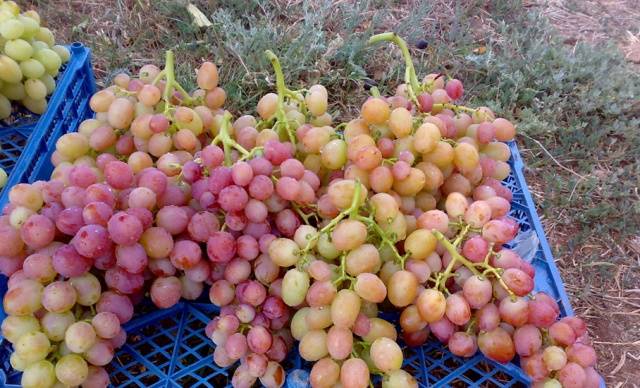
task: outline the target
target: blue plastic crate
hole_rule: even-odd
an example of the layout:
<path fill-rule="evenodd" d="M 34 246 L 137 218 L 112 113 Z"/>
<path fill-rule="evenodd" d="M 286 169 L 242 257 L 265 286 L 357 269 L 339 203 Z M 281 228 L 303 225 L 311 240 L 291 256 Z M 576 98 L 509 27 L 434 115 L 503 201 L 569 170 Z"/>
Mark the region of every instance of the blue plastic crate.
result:
<path fill-rule="evenodd" d="M 56 89 L 50 98 L 47 111 L 42 116 L 32 115 L 24 116 L 15 122 L 13 126 L 0 127 L 0 165 L 9 175 L 7 185 L 0 192 L 0 204 L 4 204 L 7 200 L 9 188 L 19 183 L 30 182 L 49 177 L 53 168 L 49 159 L 55 148 L 55 141 L 64 133 L 77 130 L 80 123 L 93 115 L 88 105 L 90 97 L 95 93 L 96 87 L 91 63 L 90 50 L 79 43 L 73 43 L 70 47 L 71 58 L 56 80 Z"/>
<path fill-rule="evenodd" d="M 214 346 L 204 333 L 205 326 L 219 310 L 210 304 L 182 302 L 171 308 L 140 314 L 124 326 L 128 334 L 127 344 L 120 350 L 109 368 L 112 385 L 116 387 L 229 387 L 234 368 L 219 368 L 213 362 L 212 355 Z M 479 353 L 467 359 L 454 356 L 441 344 L 434 339 L 419 348 L 404 348 L 405 367 L 419 382 L 420 387 L 441 387 L 458 386 L 481 387 L 517 387 L 530 385 L 530 381 L 515 363 L 503 365 L 487 359 Z M 512 211 L 510 215 L 519 221 L 522 233 L 533 228 L 540 242 L 533 264 L 536 270 L 536 290 L 547 292 L 557 300 L 563 315 L 573 315 L 572 310 L 523 174 L 523 164 L 516 145 L 513 141 L 510 145 L 512 156 L 510 163 L 513 172 L 504 182 L 513 193 Z M 29 170 L 26 181 L 46 178 L 52 170 L 48 158 L 53 150 L 55 141 L 62 133 L 76 130 L 80 118 L 90 114 L 85 97 L 77 108 L 66 110 L 76 117 L 70 126 L 56 125 L 52 135 L 39 137 L 41 146 L 29 144 L 28 148 L 44 153 L 37 157 L 42 160 Z M 10 345 L 6 340 L 0 344 L 0 380 L 1 386 L 18 387 L 21 374 L 12 370 L 9 363 Z M 309 366 L 302 360 L 294 350 L 285 364 L 287 370 Z M 0 296 L 6 292 L 6 277 L 0 280 Z M 84 113 L 79 110 L 84 107 Z"/>

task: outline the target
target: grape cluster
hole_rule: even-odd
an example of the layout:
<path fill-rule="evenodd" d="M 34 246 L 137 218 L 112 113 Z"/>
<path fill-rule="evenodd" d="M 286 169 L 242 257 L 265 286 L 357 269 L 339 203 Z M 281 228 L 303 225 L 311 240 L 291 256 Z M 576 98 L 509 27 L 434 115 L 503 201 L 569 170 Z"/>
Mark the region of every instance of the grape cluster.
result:
<path fill-rule="evenodd" d="M 377 382 L 386 388 L 417 387 L 416 379 L 403 369 L 402 345 L 421 346 L 432 334 L 459 357 L 471 357 L 478 351 L 496 362 L 508 363 L 518 355 L 523 369 L 538 386 L 596 387 L 600 380 L 584 323 L 578 317 L 561 318 L 557 301 L 542 292 L 534 293 L 534 267 L 504 245 L 516 237 L 520 226 L 510 216 L 512 193 L 500 183 L 509 173 L 507 142 L 515 137 L 515 127 L 486 108 L 473 109 L 454 103 L 463 96 L 462 82 L 432 73 L 419 84 L 411 66 L 394 96 L 382 97 L 375 89 L 354 120 L 334 126 L 325 87 L 316 84 L 305 90 L 287 89 L 277 56 L 267 53 L 276 73 L 276 91 L 260 98 L 256 114 L 236 117 L 222 108 L 225 98 L 214 63 L 205 62 L 197 71 L 198 90 L 190 94 L 174 81 L 173 56 L 169 51 L 164 69 L 144 65 L 136 78 L 118 74 L 113 85 L 95 94 L 89 103 L 97 116 L 58 140 L 52 160 L 55 167 L 51 180 L 14 186 L 0 223 L 0 270 L 11 278 L 3 303 L 9 316 L 2 325 L 3 333 L 14 345 L 12 364 L 23 373 L 24 386 L 80 385 L 101 388 L 109 383 L 104 367 L 127 337 L 120 326 L 132 318 L 135 308 L 147 295 L 158 308 L 171 308 L 181 299 L 196 300 L 208 289 L 209 301 L 221 309 L 204 330 L 215 346 L 213 362 L 222 367 L 235 367 L 231 382 L 234 387 L 282 387 L 286 377 L 282 363 L 295 345 L 301 357 L 312 364 L 307 378 L 313 387 L 363 388 Z M 395 34 L 384 34 L 373 37 L 372 42 L 388 40 L 405 45 Z"/>
<path fill-rule="evenodd" d="M 0 119 L 7 119 L 12 113 L 12 101 L 17 101 L 33 113 L 42 114 L 46 110 L 47 104 L 46 97 L 55 90 L 55 78 L 62 65 L 70 59 L 70 53 L 66 47 L 56 44 L 53 34 L 48 28 L 41 26 L 41 19 L 37 12 L 32 10 L 21 12 L 17 4 L 12 1 L 2 1 L 0 5 Z"/>

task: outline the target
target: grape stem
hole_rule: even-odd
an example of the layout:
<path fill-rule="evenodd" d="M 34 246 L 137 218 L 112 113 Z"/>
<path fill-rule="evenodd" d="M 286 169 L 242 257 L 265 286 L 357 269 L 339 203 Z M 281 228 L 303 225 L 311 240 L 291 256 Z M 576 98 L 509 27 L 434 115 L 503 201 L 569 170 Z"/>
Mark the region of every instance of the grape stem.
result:
<path fill-rule="evenodd" d="M 415 70 L 407 44 L 400 36 L 393 32 L 387 32 L 372 36 L 369 40 L 369 44 L 372 44 L 385 41 L 392 42 L 400 48 L 405 62 L 405 83 L 407 84 L 410 97 L 413 101 L 417 103 L 416 93 L 420 92 L 421 88 L 417 78 Z"/>
<path fill-rule="evenodd" d="M 211 144 L 217 144 L 222 142 L 223 147 L 224 151 L 225 163 L 226 166 L 231 166 L 233 163 L 231 159 L 231 148 L 235 149 L 243 155 L 243 157 L 248 157 L 252 154 L 248 151 L 234 140 L 233 140 L 229 134 L 229 130 L 231 125 L 231 120 L 232 116 L 229 112 L 225 112 L 223 116 L 218 135 L 213 139 Z"/>
<path fill-rule="evenodd" d="M 300 267 L 304 267 L 308 261 L 308 254 L 312 247 L 318 240 L 322 234 L 328 233 L 344 218 L 355 212 L 357 212 L 360 205 L 360 201 L 361 185 L 356 181 L 353 197 L 349 208 L 341 212 L 319 231 L 310 238 L 305 247 L 300 253 L 301 258 L 297 265 Z"/>
<path fill-rule="evenodd" d="M 164 114 L 167 115 L 173 106 L 170 102 L 172 90 L 175 89 L 180 92 L 185 103 L 190 104 L 192 100 L 188 93 L 175 81 L 175 67 L 174 65 L 175 59 L 173 51 L 169 50 L 166 52 L 165 67 L 154 80 L 154 84 L 164 77 L 166 81 L 163 94 L 163 98 L 165 103 Z"/>
<path fill-rule="evenodd" d="M 453 104 L 447 103 L 436 103 L 438 104 L 433 104 L 433 108 L 431 109 L 450 109 L 456 113 L 458 113 L 458 111 L 464 111 L 472 113 L 475 113 L 477 109 L 472 108 L 460 105 Z"/>
<path fill-rule="evenodd" d="M 440 280 L 444 279 L 444 282 L 438 282 L 436 286 L 444 287 L 446 281 L 450 276 L 452 270 L 456 262 L 459 262 L 466 266 L 473 274 L 477 276 L 481 276 L 481 273 L 475 268 L 474 264 L 463 256 L 457 251 L 457 247 L 448 240 L 440 231 L 434 230 L 433 233 L 436 238 L 451 255 L 451 260 L 448 265 Z"/>
<path fill-rule="evenodd" d="M 266 50 L 265 54 L 272 64 L 275 73 L 276 81 L 276 85 L 278 100 L 277 98 L 276 121 L 273 126 L 279 125 L 284 127 L 289 140 L 295 148 L 296 143 L 294 135 L 285 114 L 284 107 L 284 98 L 287 93 L 291 93 L 285 86 L 283 71 L 278 57 L 270 50 Z"/>
<path fill-rule="evenodd" d="M 339 277 L 333 281 L 334 286 L 338 286 L 345 280 L 349 280 L 350 282 L 350 287 L 348 288 L 352 289 L 354 285 L 355 281 L 355 278 L 351 276 L 346 273 L 346 252 L 343 252 L 340 258 L 340 265 L 339 269 L 340 273 Z"/>

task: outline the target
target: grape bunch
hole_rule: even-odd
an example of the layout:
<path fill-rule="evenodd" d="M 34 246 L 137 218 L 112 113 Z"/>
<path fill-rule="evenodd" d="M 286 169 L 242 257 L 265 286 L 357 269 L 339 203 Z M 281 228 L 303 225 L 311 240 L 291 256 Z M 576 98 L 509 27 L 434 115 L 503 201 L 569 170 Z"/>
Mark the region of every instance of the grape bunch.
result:
<path fill-rule="evenodd" d="M 504 142 L 514 139 L 515 127 L 486 108 L 471 108 L 455 103 L 463 94 L 462 82 L 433 73 L 419 83 L 409 59 L 406 79 L 393 96 L 383 97 L 374 89 L 354 120 L 334 126 L 326 90 L 321 84 L 298 90 L 287 89 L 277 56 L 267 52 L 276 74 L 276 91 L 260 98 L 255 113 L 235 116 L 222 108 L 226 98 L 215 64 L 206 61 L 197 71 L 198 90 L 188 94 L 175 80 L 173 54 L 168 52 L 164 69 L 146 64 L 135 78 L 122 74 L 115 77 L 113 85 L 95 94 L 89 103 L 97 115 L 57 141 L 52 161 L 55 167 L 50 180 L 14 186 L 0 220 L 0 271 L 11 278 L 3 303 L 9 316 L 2 325 L 3 335 L 13 343 L 12 365 L 23 372 L 24 386 L 79 385 L 102 388 L 109 383 L 104 367 L 127 336 L 120 326 L 130 320 L 146 297 L 158 308 L 170 308 L 182 299 L 197 300 L 205 293 L 220 311 L 204 329 L 214 346 L 212 363 L 235 369 L 230 381 L 234 387 L 282 387 L 287 377 L 282 363 L 293 348 L 311 365 L 307 378 L 312 387 L 363 388 L 376 383 L 386 388 L 417 387 L 417 380 L 402 368 L 404 357 L 401 345 L 422 346 L 432 335 L 459 357 L 471 357 L 479 351 L 492 360 L 506 364 L 519 355 L 521 366 L 538 387 L 597 387 L 600 380 L 584 322 L 574 317 L 560 318 L 559 306 L 550 295 L 534 291 L 535 267 L 505 246 L 519 233 L 519 224 L 510 217 L 512 193 L 500 182 L 509 175 L 509 148 Z M 395 34 L 374 35 L 372 42 L 391 41 L 408 50 Z"/>
<path fill-rule="evenodd" d="M 70 53 L 65 46 L 56 45 L 54 35 L 48 28 L 41 26 L 41 19 L 37 12 L 33 10 L 26 11 L 21 13 L 18 5 L 12 1 L 2 1 L 0 5 L 0 119 L 6 119 L 12 115 L 12 101 L 17 101 L 33 113 L 43 114 L 47 107 L 46 97 L 55 91 L 55 78 L 58 74 L 62 65 L 70 59 Z"/>
<path fill-rule="evenodd" d="M 226 93 L 218 84 L 218 73 L 216 65 L 210 62 L 203 63 L 197 72 L 198 89 L 190 95 L 175 81 L 173 53 L 168 52 L 165 69 L 161 70 L 155 65 L 145 65 L 139 71 L 137 79 L 125 74 L 118 74 L 114 79 L 114 84 L 94 94 L 90 100 L 90 107 L 96 113 L 95 118 L 81 122 L 77 133 L 64 134 L 58 141 L 51 161 L 58 169 L 68 169 L 70 163 L 92 156 L 96 163 L 118 159 L 129 164 L 135 173 L 152 166 L 160 167 L 170 178 L 180 173 L 179 166 L 193 159 L 193 154 L 200 150 L 211 141 L 218 131 L 223 112 L 221 108 L 226 98 Z"/>

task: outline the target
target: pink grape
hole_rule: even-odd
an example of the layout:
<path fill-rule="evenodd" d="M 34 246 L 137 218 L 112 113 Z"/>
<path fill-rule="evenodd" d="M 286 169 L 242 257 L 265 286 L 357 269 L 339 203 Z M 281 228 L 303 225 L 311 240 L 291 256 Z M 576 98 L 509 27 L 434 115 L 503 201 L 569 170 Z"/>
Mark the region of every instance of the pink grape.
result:
<path fill-rule="evenodd" d="M 83 220 L 85 224 L 96 224 L 101 226 L 106 227 L 109 220 L 113 214 L 112 208 L 107 204 L 103 202 L 90 202 L 83 208 L 82 213 Z"/>
<path fill-rule="evenodd" d="M 527 324 L 516 329 L 513 335 L 513 339 L 516 351 L 521 357 L 528 357 L 538 352 L 542 346 L 542 336 L 539 329 L 532 325 Z"/>
<path fill-rule="evenodd" d="M 202 254 L 200 246 L 195 242 L 188 240 L 182 240 L 175 243 L 170 255 L 170 260 L 175 267 L 182 270 L 188 269 L 193 267 L 201 260 Z"/>
<path fill-rule="evenodd" d="M 246 338 L 243 334 L 239 333 L 235 333 L 228 337 L 228 338 L 224 345 L 225 350 L 229 357 L 233 359 L 239 359 L 245 355 L 247 351 L 248 347 Z"/>
<path fill-rule="evenodd" d="M 55 270 L 61 275 L 65 277 L 74 277 L 79 276 L 87 272 L 91 267 L 92 263 L 91 259 L 85 257 L 79 254 L 75 248 L 71 245 L 65 245 L 56 250 L 52 258 L 52 263 Z"/>
<path fill-rule="evenodd" d="M 134 182 L 133 172 L 128 164 L 120 161 L 111 161 L 105 165 L 104 172 L 107 183 L 113 187 L 119 190 L 125 189 L 132 186 Z"/>
<path fill-rule="evenodd" d="M 267 176 L 263 175 L 256 175 L 252 180 L 248 187 L 248 191 L 251 197 L 261 201 L 268 199 L 273 194 L 274 190 L 274 186 L 271 180 Z"/>
<path fill-rule="evenodd" d="M 48 282 L 54 279 L 57 274 L 52 263 L 52 257 L 44 254 L 35 253 L 24 259 L 23 270 L 28 278 L 44 283 Z"/>
<path fill-rule="evenodd" d="M 115 314 L 119 318 L 121 325 L 127 322 L 133 317 L 133 306 L 130 300 L 127 296 L 121 295 L 111 291 L 107 291 L 101 295 L 100 299 L 96 305 L 96 312 L 110 312 Z"/>
<path fill-rule="evenodd" d="M 72 207 L 63 210 L 58 216 L 56 222 L 56 226 L 59 231 L 67 235 L 71 235 L 72 236 L 76 234 L 84 224 L 82 213 L 82 209 L 79 207 Z"/>
<path fill-rule="evenodd" d="M 173 235 L 177 235 L 183 232 L 187 228 L 189 221 L 189 217 L 186 211 L 181 207 L 173 205 L 162 207 L 156 214 L 156 225 L 163 228 Z"/>
<path fill-rule="evenodd" d="M 83 207 L 85 199 L 85 194 L 86 194 L 85 190 L 79 187 L 73 186 L 67 186 L 63 191 L 61 195 L 61 201 L 63 205 L 67 208 L 72 207 Z"/>
<path fill-rule="evenodd" d="M 151 287 L 150 295 L 153 302 L 157 307 L 164 308 L 168 308 L 178 303 L 181 295 L 181 290 L 182 284 L 178 278 L 172 276 L 168 277 L 163 277 L 155 279 Z"/>
<path fill-rule="evenodd" d="M 33 249 L 38 249 L 44 247 L 53 241 L 55 234 L 55 226 L 50 219 L 42 215 L 36 214 L 30 216 L 22 226 L 20 230 L 20 234 L 22 239 L 26 245 Z"/>
<path fill-rule="evenodd" d="M 143 232 L 143 226 L 138 218 L 125 212 L 118 212 L 113 215 L 109 221 L 107 229 L 111 238 L 116 244 L 123 245 L 131 245 L 139 240 Z"/>
<path fill-rule="evenodd" d="M 523 271 L 519 269 L 514 268 L 506 269 L 502 275 L 502 279 L 509 289 L 519 296 L 525 296 L 532 291 L 534 286 L 534 282 L 532 278 Z"/>
<path fill-rule="evenodd" d="M 451 352 L 455 355 L 462 357 L 470 357 L 474 355 L 477 350 L 477 342 L 476 337 L 465 332 L 455 332 L 450 338 L 448 342 L 448 347 Z"/>
<path fill-rule="evenodd" d="M 462 253 L 466 258 L 475 263 L 479 263 L 483 261 L 489 251 L 489 243 L 480 236 L 474 236 L 469 239 L 463 244 L 462 249 Z"/>
<path fill-rule="evenodd" d="M 77 252 L 86 257 L 93 258 L 99 257 L 105 254 L 111 249 L 112 245 L 107 229 L 100 225 L 93 224 L 84 226 L 78 230 L 78 231 L 71 241 L 71 245 L 73 245 Z"/>
<path fill-rule="evenodd" d="M 266 353 L 271 347 L 273 339 L 270 333 L 267 328 L 260 326 L 253 326 L 247 333 L 246 337 L 249 350 L 255 353 L 262 354 Z"/>
<path fill-rule="evenodd" d="M 116 267 L 106 270 L 104 278 L 108 287 L 114 289 L 123 294 L 132 294 L 142 289 L 144 282 L 144 278 L 142 274 L 133 274 L 120 267 Z"/>
<path fill-rule="evenodd" d="M 229 262 L 235 254 L 237 249 L 236 242 L 233 236 L 227 232 L 214 232 L 209 238 L 207 242 L 207 251 L 209 259 L 213 262 Z"/>
<path fill-rule="evenodd" d="M 541 328 L 548 328 L 558 319 L 560 312 L 559 307 L 556 301 L 544 292 L 539 292 L 529 302 L 529 323 Z"/>
<path fill-rule="evenodd" d="M 95 331 L 98 336 L 105 339 L 109 339 L 113 338 L 117 336 L 120 330 L 120 322 L 117 315 L 111 312 L 105 311 L 97 314 L 92 318 L 91 323 Z"/>
<path fill-rule="evenodd" d="M 488 279 L 477 276 L 473 276 L 463 283 L 463 294 L 471 308 L 478 309 L 489 303 L 492 297 L 492 284 Z"/>
<path fill-rule="evenodd" d="M 115 250 L 115 253 L 118 266 L 132 274 L 138 274 L 143 272 L 148 263 L 148 257 L 144 248 L 141 244 L 136 243 L 131 245 L 118 245 Z"/>

